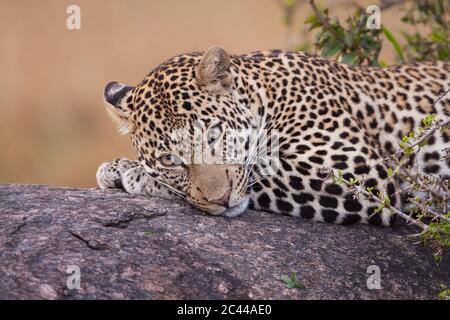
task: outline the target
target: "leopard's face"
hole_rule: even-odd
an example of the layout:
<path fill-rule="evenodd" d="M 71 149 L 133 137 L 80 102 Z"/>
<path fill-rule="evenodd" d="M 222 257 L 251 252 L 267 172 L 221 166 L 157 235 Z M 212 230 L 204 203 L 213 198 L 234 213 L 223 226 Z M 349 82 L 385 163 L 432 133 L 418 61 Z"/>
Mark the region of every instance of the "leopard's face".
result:
<path fill-rule="evenodd" d="M 214 215 L 236 216 L 245 211 L 249 202 L 247 190 L 250 169 L 248 161 L 251 139 L 256 129 L 256 121 L 248 108 L 242 103 L 233 87 L 233 80 L 229 69 L 230 61 L 226 53 L 217 48 L 213 48 L 203 55 L 184 55 L 173 59 L 161 65 L 153 71 L 136 87 L 129 87 L 115 82 L 109 83 L 105 89 L 105 99 L 107 103 L 107 110 L 118 123 L 122 132 L 131 134 L 133 144 L 138 152 L 139 160 L 152 177 L 200 209 Z"/>

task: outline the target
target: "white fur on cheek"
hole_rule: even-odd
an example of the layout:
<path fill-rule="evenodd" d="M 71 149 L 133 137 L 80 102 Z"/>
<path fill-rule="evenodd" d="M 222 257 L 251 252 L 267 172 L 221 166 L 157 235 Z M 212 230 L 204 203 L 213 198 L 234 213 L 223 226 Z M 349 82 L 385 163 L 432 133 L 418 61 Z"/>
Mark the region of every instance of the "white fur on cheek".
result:
<path fill-rule="evenodd" d="M 240 215 L 245 212 L 248 207 L 250 201 L 250 197 L 248 195 L 240 204 L 231 208 L 230 208 L 227 210 L 222 214 L 223 216 L 231 218 L 236 217 Z"/>

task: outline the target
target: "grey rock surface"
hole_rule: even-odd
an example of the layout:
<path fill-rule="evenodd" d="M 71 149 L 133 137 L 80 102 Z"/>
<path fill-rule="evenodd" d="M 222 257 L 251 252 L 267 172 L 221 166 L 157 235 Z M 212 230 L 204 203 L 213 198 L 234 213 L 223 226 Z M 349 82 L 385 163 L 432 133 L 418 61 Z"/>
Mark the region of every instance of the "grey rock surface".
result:
<path fill-rule="evenodd" d="M 0 186 L 0 299 L 255 299 L 436 299 L 440 282 L 449 285 L 450 273 L 450 260 L 447 254 L 439 265 L 435 263 L 429 250 L 407 238 L 413 229 L 407 226 L 388 228 L 359 225 L 350 227 L 311 222 L 303 219 L 252 211 L 233 219 L 205 215 L 181 202 L 131 196 L 119 191 L 103 191 L 96 189 L 73 189 L 44 186 L 11 184 Z M 376 264 L 381 270 L 381 290 L 368 290 L 366 283 L 369 275 L 366 268 Z M 80 289 L 69 289 L 67 285 L 70 265 L 80 269 Z M 302 289 L 289 289 L 279 278 L 296 272 L 301 283 L 306 286 Z"/>

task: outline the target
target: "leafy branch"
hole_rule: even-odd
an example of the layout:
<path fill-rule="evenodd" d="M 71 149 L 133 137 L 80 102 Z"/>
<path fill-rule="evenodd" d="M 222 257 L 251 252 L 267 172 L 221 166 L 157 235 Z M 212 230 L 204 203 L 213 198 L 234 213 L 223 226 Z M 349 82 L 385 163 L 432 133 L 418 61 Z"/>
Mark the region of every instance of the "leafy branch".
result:
<path fill-rule="evenodd" d="M 382 163 L 388 164 L 388 177 L 406 183 L 407 187 L 397 192 L 408 195 L 407 206 L 401 209 L 391 205 L 391 196 L 384 189 L 375 194 L 372 187 L 366 187 L 364 178 L 353 178 L 345 179 L 342 172 L 327 168 L 321 169 L 334 183 L 347 185 L 355 198 L 361 195 L 379 204 L 373 214 L 378 214 L 385 208 L 409 223 L 419 227 L 422 231 L 415 235 L 421 237 L 424 244 L 431 243 L 434 257 L 438 260 L 442 257 L 443 251 L 450 247 L 450 212 L 448 205 L 450 198 L 450 180 L 431 175 L 425 175 L 416 171 L 415 166 L 411 165 L 411 159 L 419 153 L 429 137 L 439 130 L 448 130 L 450 125 L 450 118 L 443 120 L 436 119 L 435 115 L 427 115 L 422 122 L 422 126 L 418 131 L 405 136 L 399 144 L 400 150 L 394 154 L 386 157 L 380 162 L 373 165 L 375 167 Z M 421 196 L 412 196 L 412 194 L 420 191 Z M 438 98 L 435 103 L 441 100 L 447 92 Z M 445 150 L 447 158 L 450 149 Z"/>
<path fill-rule="evenodd" d="M 313 15 L 309 16 L 304 23 L 310 25 L 309 31 L 320 28 L 315 38 L 315 48 L 320 51 L 321 56 L 334 59 L 350 65 L 366 65 L 379 66 L 378 57 L 381 50 L 381 29 L 368 29 L 366 26 L 368 17 L 362 9 L 358 8 L 355 14 L 347 18 L 345 28 L 340 22 L 338 18 L 330 16 L 329 9 L 320 10 L 314 0 L 310 0 L 309 3 L 313 11 Z"/>

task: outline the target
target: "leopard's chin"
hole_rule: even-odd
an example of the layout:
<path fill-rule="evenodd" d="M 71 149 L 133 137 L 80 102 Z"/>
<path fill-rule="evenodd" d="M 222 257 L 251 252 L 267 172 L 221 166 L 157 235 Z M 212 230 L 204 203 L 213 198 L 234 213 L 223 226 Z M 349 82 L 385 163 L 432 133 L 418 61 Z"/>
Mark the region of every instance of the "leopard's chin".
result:
<path fill-rule="evenodd" d="M 221 215 L 227 217 L 231 218 L 236 217 L 242 214 L 246 211 L 248 207 L 250 202 L 250 198 L 249 196 L 245 196 L 245 198 L 238 204 L 232 207 L 225 210 Z"/>

